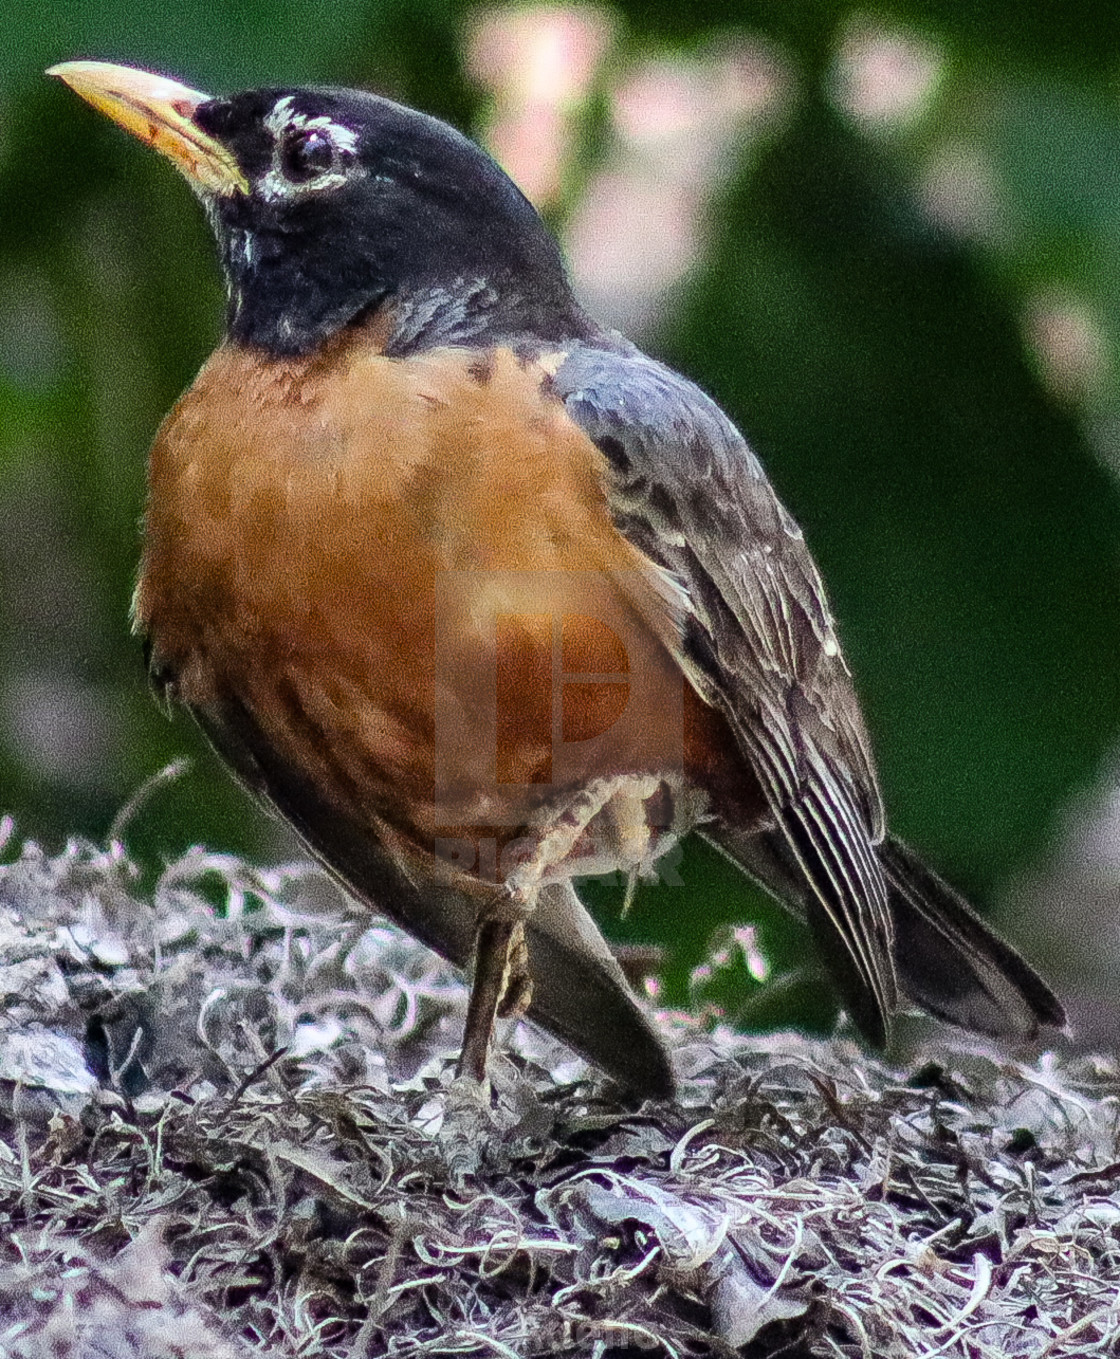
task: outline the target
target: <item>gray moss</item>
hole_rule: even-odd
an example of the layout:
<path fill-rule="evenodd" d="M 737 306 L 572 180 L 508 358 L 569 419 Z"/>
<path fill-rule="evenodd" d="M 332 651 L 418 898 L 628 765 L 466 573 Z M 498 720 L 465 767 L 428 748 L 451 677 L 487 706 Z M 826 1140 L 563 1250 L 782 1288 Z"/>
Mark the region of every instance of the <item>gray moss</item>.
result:
<path fill-rule="evenodd" d="M 977 1047 L 945 1046 L 894 1071 L 845 1041 L 745 1037 L 666 1014 L 682 1084 L 680 1103 L 632 1109 L 561 1047 L 522 1025 L 506 1033 L 508 1055 L 494 1061 L 493 1113 L 466 1110 L 449 1080 L 466 1002 L 461 980 L 429 954 L 391 928 L 359 919 L 324 876 L 303 864 L 267 870 L 195 849 L 147 884 L 122 850 L 75 843 L 54 858 L 27 844 L 0 869 L 0 1355 L 21 1359 L 231 1359 L 242 1356 L 576 1355 L 1029 1356 L 1048 1359 L 1120 1353 L 1119 1081 L 1112 1060 L 1044 1055 L 1020 1062 Z"/>

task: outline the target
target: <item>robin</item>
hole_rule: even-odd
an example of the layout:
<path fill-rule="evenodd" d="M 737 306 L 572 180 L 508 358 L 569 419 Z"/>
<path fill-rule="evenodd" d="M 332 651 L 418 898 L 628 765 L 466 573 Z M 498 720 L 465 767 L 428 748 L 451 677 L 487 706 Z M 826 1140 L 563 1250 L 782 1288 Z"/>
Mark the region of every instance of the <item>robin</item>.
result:
<path fill-rule="evenodd" d="M 872 1044 L 884 1045 L 903 994 L 935 1015 L 989 1035 L 1023 1037 L 1066 1023 L 1061 1004 L 1032 968 L 886 828 L 872 752 L 821 580 L 801 535 L 736 426 L 701 389 L 590 319 L 574 298 L 558 246 L 529 202 L 487 154 L 445 123 L 370 93 L 322 88 L 261 89 L 214 99 L 161 76 L 98 62 L 70 62 L 51 69 L 85 99 L 171 159 L 195 188 L 215 232 L 228 293 L 227 337 L 165 420 L 151 451 L 143 553 L 133 612 L 158 690 L 186 707 L 242 783 L 289 822 L 311 851 L 357 896 L 473 975 L 459 1073 L 482 1083 L 496 1015 L 527 1013 L 639 1095 L 667 1096 L 674 1085 L 666 1049 L 572 885 L 588 871 L 646 875 L 683 836 L 696 829 L 806 922 L 852 1021 Z"/>

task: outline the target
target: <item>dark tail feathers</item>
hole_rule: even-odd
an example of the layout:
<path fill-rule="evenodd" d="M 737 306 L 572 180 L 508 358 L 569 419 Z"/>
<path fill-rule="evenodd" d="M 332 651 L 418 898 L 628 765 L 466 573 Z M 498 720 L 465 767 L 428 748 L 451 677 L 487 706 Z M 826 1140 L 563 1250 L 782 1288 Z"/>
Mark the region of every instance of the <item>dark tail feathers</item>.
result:
<path fill-rule="evenodd" d="M 1029 964 L 981 920 L 957 891 L 936 875 L 905 845 L 891 837 L 875 848 L 887 879 L 897 975 L 904 992 L 931 1014 L 962 1027 L 995 1037 L 1032 1038 L 1042 1026 L 1065 1027 L 1066 1017 L 1060 1001 Z M 705 830 L 707 838 L 796 915 L 808 916 L 807 888 L 784 838 L 776 833 L 750 836 L 715 825 Z"/>

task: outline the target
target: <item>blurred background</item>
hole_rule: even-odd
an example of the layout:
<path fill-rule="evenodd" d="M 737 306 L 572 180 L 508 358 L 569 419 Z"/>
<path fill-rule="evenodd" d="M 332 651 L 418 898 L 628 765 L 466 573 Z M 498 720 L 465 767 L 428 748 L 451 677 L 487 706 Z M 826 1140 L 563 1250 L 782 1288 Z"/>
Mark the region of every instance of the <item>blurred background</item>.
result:
<path fill-rule="evenodd" d="M 136 788 L 174 758 L 190 755 L 190 771 L 153 793 L 122 830 L 130 849 L 152 868 L 195 841 L 274 858 L 293 846 L 234 789 L 183 718 L 169 722 L 150 700 L 126 618 L 137 554 L 146 449 L 160 419 L 220 336 L 222 297 L 207 229 L 186 184 L 164 163 L 40 73 L 54 61 L 85 57 L 149 66 L 216 93 L 252 85 L 325 82 L 367 86 L 440 114 L 484 141 L 558 229 L 588 306 L 709 389 L 745 429 L 807 536 L 825 575 L 870 722 L 894 827 L 990 912 L 1068 995 L 1082 1034 L 1104 1044 L 1120 1037 L 1120 384 L 1120 8 L 1091 0 L 898 0 L 866 7 L 829 0 L 470 5 L 455 1 L 185 0 L 173 6 L 46 0 L 0 11 L 0 800 L 10 856 L 25 836 L 55 846 L 76 833 L 104 841 Z M 616 890 L 590 889 L 610 933 L 668 949 L 662 996 L 749 1023 L 829 1021 L 801 933 L 744 888 L 714 856 L 692 847 L 681 870 L 684 886 L 643 890 L 623 923 Z"/>

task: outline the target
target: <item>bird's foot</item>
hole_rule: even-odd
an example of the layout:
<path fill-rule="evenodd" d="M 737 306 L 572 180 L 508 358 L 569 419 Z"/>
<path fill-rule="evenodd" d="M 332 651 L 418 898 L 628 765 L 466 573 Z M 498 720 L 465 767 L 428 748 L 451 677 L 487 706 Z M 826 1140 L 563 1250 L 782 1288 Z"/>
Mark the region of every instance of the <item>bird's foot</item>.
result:
<path fill-rule="evenodd" d="M 488 1153 L 500 1135 L 500 1116 L 493 1107 L 490 1081 L 484 1078 L 481 1082 L 468 1075 L 457 1075 L 447 1088 L 444 1103 L 443 1120 L 436 1138 L 445 1156 L 449 1180 L 455 1189 L 462 1190 L 471 1180 L 476 1180 L 489 1159 Z"/>

